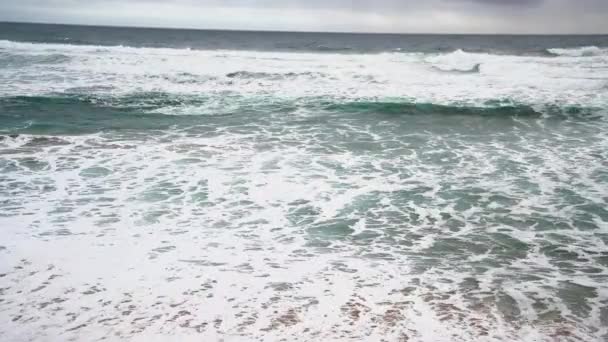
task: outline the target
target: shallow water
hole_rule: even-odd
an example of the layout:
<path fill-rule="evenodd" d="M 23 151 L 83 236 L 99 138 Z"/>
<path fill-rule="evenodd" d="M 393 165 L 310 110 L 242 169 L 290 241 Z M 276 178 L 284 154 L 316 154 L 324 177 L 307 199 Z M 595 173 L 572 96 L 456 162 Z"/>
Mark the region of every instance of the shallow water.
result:
<path fill-rule="evenodd" d="M 7 341 L 50 340 L 226 340 L 513 341 L 601 341 L 608 337 L 608 120 L 608 54 L 604 37 L 579 37 L 581 44 L 559 43 L 552 37 L 522 37 L 508 50 L 499 38 L 494 54 L 486 37 L 477 42 L 486 49 L 472 52 L 476 37 L 466 38 L 462 50 L 439 51 L 441 46 L 428 40 L 417 50 L 409 37 L 394 38 L 401 46 L 383 36 L 316 36 L 334 43 L 360 41 L 362 46 L 347 52 L 269 48 L 272 38 L 258 32 L 259 45 L 237 49 L 238 41 L 193 50 L 160 41 L 151 47 L 142 32 L 125 30 L 138 39 L 130 46 L 112 46 L 111 39 L 73 43 L 40 43 L 16 34 L 0 42 L 0 237 L 0 336 Z M 95 28 L 79 28 L 80 35 L 95 36 Z M 547 53 L 530 53 L 536 45 Z"/>

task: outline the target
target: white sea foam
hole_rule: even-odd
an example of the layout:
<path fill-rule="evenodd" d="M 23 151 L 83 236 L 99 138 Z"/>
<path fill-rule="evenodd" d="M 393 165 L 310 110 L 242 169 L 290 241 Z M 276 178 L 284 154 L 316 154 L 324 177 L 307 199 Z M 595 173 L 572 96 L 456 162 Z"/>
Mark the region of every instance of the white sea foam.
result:
<path fill-rule="evenodd" d="M 604 48 L 600 48 L 596 46 L 585 46 L 587 47 L 569 48 L 556 48 L 548 49 L 549 52 L 553 54 L 562 56 L 579 57 L 604 56 L 608 56 L 608 49 Z"/>
<path fill-rule="evenodd" d="M 579 209 L 563 207 L 559 192 L 568 177 L 576 177 L 576 186 L 571 189 L 591 203 L 602 203 L 608 185 L 594 176 L 602 168 L 592 160 L 608 146 L 605 134 L 593 143 L 570 147 L 568 134 L 544 141 L 540 128 L 519 133 L 530 142 L 506 146 L 498 140 L 489 143 L 454 134 L 444 137 L 430 133 L 397 136 L 381 127 L 358 128 L 351 123 L 339 129 L 346 134 L 381 134 L 381 152 L 356 154 L 351 152 L 320 153 L 316 148 L 324 126 L 284 128 L 276 134 L 260 129 L 226 131 L 219 135 L 194 135 L 176 132 L 142 137 L 107 134 L 78 137 L 44 138 L 24 135 L 0 141 L 4 158 L 1 225 L 3 229 L 3 321 L 2 338 L 9 340 L 61 339 L 80 336 L 143 340 L 159 338 L 250 340 L 257 337 L 272 341 L 287 337 L 322 340 L 408 338 L 413 341 L 529 340 L 548 341 L 557 333 L 593 341 L 608 332 L 601 324 L 601 304 L 608 294 L 604 281 L 608 268 L 592 261 L 606 250 L 598 234 L 607 231 L 608 223 L 598 216 L 595 230 L 528 228 L 501 224 L 488 216 L 486 205 L 493 204 L 493 216 L 506 209 L 516 221 L 546 216 L 571 225 Z M 465 251 L 469 259 L 458 260 L 458 249 L 443 255 L 429 270 L 421 271 L 420 257 L 441 251 L 443 243 L 466 242 L 484 249 Z M 531 247 L 512 259 L 501 259 L 500 241 L 475 242 L 486 235 L 498 238 L 505 234 Z M 543 248 L 556 243 L 581 257 L 571 272 L 565 272 Z M 570 287 L 594 289 L 576 305 L 563 300 L 557 293 Z M 460 197 L 443 197 L 451 189 L 462 189 L 462 196 L 476 196 L 472 186 L 489 191 L 463 209 Z M 500 178 L 504 161 L 520 166 L 517 178 Z M 427 161 L 448 152 L 456 168 Z M 422 138 L 426 141 L 408 159 L 409 141 Z M 580 305 L 589 305 L 589 320 L 581 321 Z M 470 265 L 493 265 L 479 274 Z M 401 192 L 411 193 L 413 200 L 401 202 Z M 336 150 L 349 141 L 334 141 Z M 333 226 L 352 220 L 351 227 Z M 511 199 L 506 204 L 489 196 Z M 556 313 L 561 322 L 545 318 Z M 539 189 L 521 185 L 533 181 Z M 458 228 L 446 229 L 458 221 Z M 554 143 L 563 147 L 552 151 Z"/>
<path fill-rule="evenodd" d="M 548 57 L 510 56 L 469 53 L 460 50 L 445 54 L 427 55 L 416 53 L 350 54 L 330 54 L 236 51 L 204 51 L 162 48 L 104 47 L 80 45 L 23 43 L 0 41 L 0 53 L 15 56 L 24 56 L 32 54 L 61 54 L 70 58 L 51 66 L 35 63 L 5 70 L 0 75 L 0 96 L 27 95 L 42 95 L 81 92 L 89 94 L 85 89 L 97 89 L 91 93 L 100 96 L 119 96 L 144 92 L 161 92 L 178 95 L 195 95 L 220 96 L 227 93 L 246 96 L 272 96 L 285 99 L 313 97 L 326 97 L 347 100 L 374 99 L 407 99 L 417 102 L 484 106 L 488 101 L 500 99 L 526 105 L 579 105 L 601 107 L 608 103 L 608 55 L 598 55 L 594 57 Z M 188 114 L 206 110 L 201 106 L 188 108 L 167 108 L 167 112 Z M 466 71 L 471 69 L 480 64 L 480 73 L 445 73 L 440 70 Z M 259 77 L 230 76 L 238 72 L 246 72 Z"/>
<path fill-rule="evenodd" d="M 303 109 L 289 115 L 274 115 L 262 124 L 253 119 L 221 124 L 201 117 L 200 127 L 176 127 L 162 131 L 109 132 L 79 136 L 3 136 L 0 140 L 0 299 L 0 339 L 8 341 L 120 340 L 241 341 L 319 340 L 414 341 L 600 341 L 608 336 L 606 241 L 608 222 L 606 215 L 608 139 L 605 121 L 545 121 L 532 118 L 484 120 L 443 117 L 431 125 L 417 117 L 354 117 L 341 120 Z M 559 103 L 605 106 L 606 88 L 599 88 L 604 72 L 588 68 L 606 64 L 604 57 L 525 57 L 467 53 L 348 55 L 231 51 L 214 52 L 166 49 L 29 44 L 0 41 L 0 54 L 62 53 L 71 59 L 53 65 L 29 64 L 1 72 L 0 96 L 43 95 L 53 92 L 92 95 L 101 102 L 140 92 L 211 96 L 208 103 L 153 110 L 175 114 L 220 112 L 225 96 L 283 98 L 328 96 L 343 99 L 407 97 L 416 101 L 444 103 L 503 99 L 530 104 Z M 466 70 L 481 62 L 480 74 L 448 74 L 432 69 Z M 255 77 L 225 77 L 236 70 L 257 73 Z"/>

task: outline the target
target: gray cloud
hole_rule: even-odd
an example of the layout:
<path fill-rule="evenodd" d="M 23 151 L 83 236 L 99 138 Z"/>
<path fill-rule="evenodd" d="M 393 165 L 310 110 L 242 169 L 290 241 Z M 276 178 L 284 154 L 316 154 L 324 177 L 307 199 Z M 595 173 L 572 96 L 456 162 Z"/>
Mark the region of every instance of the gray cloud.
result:
<path fill-rule="evenodd" d="M 0 20 L 15 21 L 58 22 L 85 24 L 152 26 L 234 29 L 304 30 L 399 32 L 529 33 L 608 33 L 608 1 L 604 0 L 421 0 L 232 0 L 22 0 L 0 0 Z"/>
<path fill-rule="evenodd" d="M 513 5 L 522 6 L 535 5 L 539 3 L 543 2 L 543 0 L 468 0 L 468 1 L 485 4 L 498 5 Z"/>

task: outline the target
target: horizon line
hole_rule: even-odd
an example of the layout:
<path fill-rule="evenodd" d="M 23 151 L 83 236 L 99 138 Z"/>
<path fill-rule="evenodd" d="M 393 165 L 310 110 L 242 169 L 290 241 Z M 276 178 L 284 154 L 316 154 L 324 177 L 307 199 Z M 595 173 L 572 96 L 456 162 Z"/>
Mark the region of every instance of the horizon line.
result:
<path fill-rule="evenodd" d="M 387 32 L 343 31 L 336 31 L 290 30 L 253 29 L 237 29 L 215 28 L 174 27 L 150 26 L 124 25 L 100 24 L 81 24 L 54 22 L 0 20 L 0 24 L 13 24 L 42 25 L 84 27 L 111 28 L 157 30 L 197 31 L 230 32 L 272 33 L 289 33 L 304 34 L 308 33 L 321 34 L 340 34 L 344 35 L 348 34 L 357 35 L 427 35 L 482 36 L 608 36 L 608 33 L 454 33 L 438 32 L 434 33 L 430 32 Z"/>

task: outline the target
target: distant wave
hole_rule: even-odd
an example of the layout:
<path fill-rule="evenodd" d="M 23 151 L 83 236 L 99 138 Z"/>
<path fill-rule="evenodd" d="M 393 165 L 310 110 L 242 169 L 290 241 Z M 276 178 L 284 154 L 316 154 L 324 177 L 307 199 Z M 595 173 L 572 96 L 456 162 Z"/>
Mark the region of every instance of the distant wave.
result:
<path fill-rule="evenodd" d="M 480 73 L 481 69 L 481 63 L 476 63 L 472 68 L 468 69 L 445 69 L 435 66 L 431 67 L 435 70 L 441 72 L 456 74 L 473 74 Z"/>
<path fill-rule="evenodd" d="M 482 63 L 479 61 L 483 61 L 490 55 L 482 53 L 472 53 L 459 49 L 449 53 L 444 53 L 430 56 L 424 59 L 426 62 L 431 64 L 432 69 L 438 72 L 450 74 L 479 74 L 481 71 L 481 67 Z"/>
<path fill-rule="evenodd" d="M 608 56 L 608 48 L 600 48 L 596 46 L 585 46 L 587 47 L 567 48 L 557 48 L 547 49 L 548 53 L 554 56 L 581 57 L 604 56 Z"/>
<path fill-rule="evenodd" d="M 568 104 L 593 108 L 606 106 L 605 88 L 608 75 L 608 58 L 518 56 L 500 55 L 460 50 L 425 54 L 417 53 L 350 54 L 301 53 L 278 51 L 208 51 L 162 48 L 107 47 L 61 44 L 20 43 L 0 40 L 0 59 L 23 60 L 34 59 L 24 65 L 4 61 L 0 75 L 0 97 L 20 96 L 77 95 L 81 101 L 89 100 L 97 107 L 131 110 L 146 113 L 181 115 L 237 115 L 244 111 L 255 110 L 256 102 L 283 103 L 289 108 L 312 105 L 314 99 L 331 99 L 344 102 L 366 100 L 425 103 L 461 107 L 466 105 L 487 108 L 486 102 L 496 99 L 510 99 L 509 103 L 526 104 L 536 108 L 547 103 Z M 420 112 L 422 108 L 400 105 L 403 112 Z M 39 106 L 43 111 L 52 109 L 57 103 Z M 389 103 L 381 112 L 394 110 Z M 480 113 L 475 107 L 470 113 Z"/>
<path fill-rule="evenodd" d="M 15 52 L 25 51 L 30 52 L 51 51 L 55 50 L 62 51 L 71 51 L 94 52 L 98 53 L 103 52 L 108 52 L 118 50 L 122 51 L 145 52 L 158 52 L 170 55 L 180 55 L 192 49 L 188 48 L 156 47 L 145 47 L 118 45 L 105 45 L 91 44 L 69 41 L 63 42 L 26 42 L 7 40 L 0 40 L 0 50 L 5 50 Z"/>
<path fill-rule="evenodd" d="M 358 53 L 366 54 L 389 53 L 410 55 L 449 56 L 471 56 L 475 55 L 498 56 L 521 56 L 554 57 L 558 56 L 573 57 L 608 56 L 608 48 L 593 46 L 588 46 L 572 48 L 553 48 L 541 50 L 533 53 L 529 52 L 517 51 L 507 52 L 509 51 L 487 50 L 482 49 L 473 51 L 469 50 L 457 49 L 449 51 L 421 51 L 399 48 L 392 49 L 385 51 L 359 51 L 349 47 L 337 47 L 320 45 L 318 46 L 307 46 L 300 51 L 306 53 L 327 53 L 331 52 L 340 53 Z M 131 51 L 155 51 L 170 54 L 181 54 L 187 51 L 194 52 L 203 52 L 208 50 L 203 48 L 199 49 L 187 47 L 175 47 L 112 45 L 101 45 L 91 42 L 79 40 L 64 40 L 48 42 L 39 42 L 4 40 L 0 40 L 0 49 L 13 50 L 37 50 L 72 49 L 87 51 L 93 49 L 100 51 L 119 49 Z M 272 52 L 284 52 L 291 53 L 296 52 L 294 47 L 291 47 L 286 50 L 279 49 Z M 211 49 L 214 51 L 242 51 L 240 50 L 225 50 Z"/>

